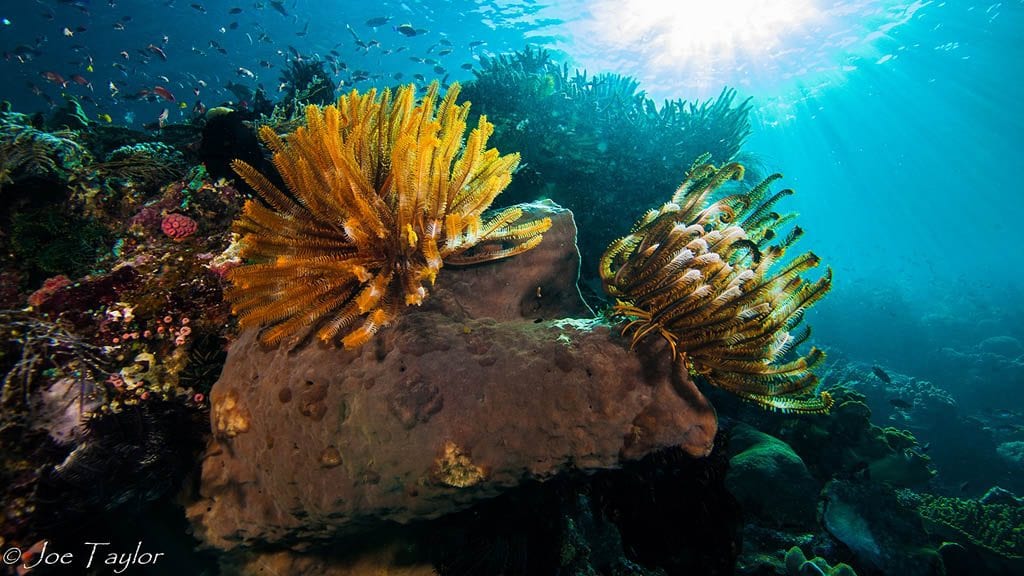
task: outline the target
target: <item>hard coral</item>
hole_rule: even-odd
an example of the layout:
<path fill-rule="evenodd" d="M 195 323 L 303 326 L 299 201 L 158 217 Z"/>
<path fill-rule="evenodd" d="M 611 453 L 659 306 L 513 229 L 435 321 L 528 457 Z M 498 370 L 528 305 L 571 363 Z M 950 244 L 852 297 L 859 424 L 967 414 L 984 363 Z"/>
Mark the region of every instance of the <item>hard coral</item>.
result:
<path fill-rule="evenodd" d="M 691 373 L 704 375 L 711 383 L 766 407 L 793 412 L 820 412 L 829 410 L 833 402 L 827 392 L 813 398 L 817 379 L 810 371 L 825 355 L 814 347 L 805 356 L 789 361 L 779 361 L 809 336 L 809 329 L 795 335 L 789 332 L 799 324 L 805 309 L 826 294 L 831 285 L 831 271 L 814 283 L 804 281 L 799 275 L 820 262 L 812 252 L 800 255 L 773 274 L 771 269 L 803 232 L 796 226 L 781 241 L 770 245 L 780 227 L 795 216 L 775 213 L 771 208 L 792 190 L 769 194 L 769 184 L 781 175 L 772 175 L 749 191 L 729 194 L 709 204 L 708 200 L 728 180 L 742 180 L 743 167 L 735 162 L 718 169 L 706 163 L 707 156 L 697 160 L 669 203 L 644 215 L 630 234 L 612 243 L 601 259 L 600 273 L 607 293 L 619 299 L 615 313 L 634 318 L 625 328 L 634 331 L 633 344 L 652 333 L 661 333 Z"/>
<path fill-rule="evenodd" d="M 283 139 L 267 126 L 259 134 L 274 153 L 274 162 L 291 194 L 285 194 L 250 165 L 238 160 L 232 165 L 266 202 L 248 201 L 233 229 L 242 235 L 242 258 L 249 262 L 228 273 L 233 286 L 225 292 L 244 326 L 267 325 L 260 341 L 271 346 L 312 326 L 318 327 L 317 338 L 327 342 L 342 334 L 344 347 L 358 347 L 395 319 L 402 305 L 420 305 L 443 264 L 465 264 L 493 260 L 524 252 L 538 244 L 551 219 L 520 222 L 524 210 L 517 207 L 506 208 L 484 221 L 481 215 L 507 185 L 519 158 L 484 147 L 493 127 L 484 117 L 462 144 L 469 104 L 456 105 L 459 86 L 454 83 L 438 106 L 438 83 L 433 83 L 418 106 L 414 106 L 415 86 L 362 94 L 354 91 L 340 98 L 337 106 L 306 108 L 307 124 Z"/>
<path fill-rule="evenodd" d="M 195 233 L 198 227 L 196 222 L 187 216 L 177 213 L 173 213 L 164 217 L 161 223 L 161 228 L 164 234 L 176 241 L 181 241 Z"/>

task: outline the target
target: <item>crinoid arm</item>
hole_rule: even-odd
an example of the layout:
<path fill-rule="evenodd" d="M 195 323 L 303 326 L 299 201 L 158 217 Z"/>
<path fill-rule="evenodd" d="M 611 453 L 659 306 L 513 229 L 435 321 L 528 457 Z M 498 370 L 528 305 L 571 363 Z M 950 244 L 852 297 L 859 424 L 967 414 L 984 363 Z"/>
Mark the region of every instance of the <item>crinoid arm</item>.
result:
<path fill-rule="evenodd" d="M 819 264 L 819 258 L 810 252 L 786 260 L 786 252 L 803 233 L 795 226 L 784 236 L 779 232 L 796 215 L 775 213 L 774 205 L 793 191 L 786 189 L 772 195 L 769 185 L 782 176 L 775 174 L 746 191 L 724 190 L 728 182 L 742 179 L 744 168 L 735 162 L 716 169 L 703 158 L 694 164 L 669 203 L 644 215 L 627 236 L 613 242 L 602 257 L 599 271 L 607 293 L 619 300 L 612 312 L 629 319 L 623 333 L 632 332 L 633 345 L 649 335 L 659 334 L 669 342 L 673 355 L 682 355 L 691 373 L 705 377 L 709 382 L 764 407 L 789 412 L 814 413 L 829 411 L 832 399 L 826 392 L 816 393 L 817 378 L 810 372 L 825 356 L 814 347 L 806 355 L 793 357 L 793 350 L 809 336 L 808 330 L 796 331 L 806 309 L 826 294 L 831 286 L 831 270 L 815 281 L 804 280 L 801 275 Z"/>
<path fill-rule="evenodd" d="M 225 292 L 243 327 L 260 327 L 262 344 L 273 345 L 312 334 L 325 343 L 339 341 L 348 349 L 360 346 L 397 318 L 402 307 L 422 303 L 443 264 L 469 264 L 513 256 L 535 247 L 551 224 L 549 219 L 530 220 L 516 207 L 500 210 L 485 221 L 482 215 L 507 185 L 520 158 L 517 154 L 503 155 L 485 145 L 494 127 L 484 118 L 465 136 L 469 103 L 455 104 L 460 85 L 452 84 L 439 102 L 439 84 L 434 82 L 417 105 L 413 85 L 390 91 L 351 92 L 340 97 L 336 105 L 306 107 L 306 124 L 283 137 L 266 125 L 259 132 L 287 189 L 281 191 L 271 180 L 243 161 L 235 160 L 232 167 L 260 196 L 247 202 L 233 229 L 241 235 L 243 265 L 229 272 L 230 287 Z"/>

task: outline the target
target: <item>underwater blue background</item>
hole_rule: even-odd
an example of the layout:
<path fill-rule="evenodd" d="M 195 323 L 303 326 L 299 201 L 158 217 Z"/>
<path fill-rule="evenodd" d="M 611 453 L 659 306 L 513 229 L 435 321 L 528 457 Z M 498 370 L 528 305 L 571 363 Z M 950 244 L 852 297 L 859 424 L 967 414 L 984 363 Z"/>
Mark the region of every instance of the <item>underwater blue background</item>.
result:
<path fill-rule="evenodd" d="M 542 46 L 590 72 L 609 71 L 635 75 L 652 98 L 712 98 L 727 84 L 754 98 L 754 131 L 744 149 L 767 168 L 785 173 L 782 184 L 798 191 L 787 205 L 801 212 L 801 224 L 808 232 L 800 247 L 814 250 L 836 271 L 833 293 L 809 313 L 817 344 L 836 354 L 886 366 L 933 381 L 960 396 L 975 394 L 981 403 L 1024 409 L 1021 398 L 985 397 L 984 380 L 1013 377 L 996 373 L 968 382 L 955 372 L 945 348 L 968 354 L 988 338 L 1008 336 L 1024 341 L 1024 260 L 1018 219 L 1024 205 L 1020 140 L 1024 130 L 1024 43 L 1014 40 L 1024 26 L 1024 3 L 918 2 L 794 3 L 822 11 L 815 27 L 781 35 L 769 59 L 760 59 L 755 45 L 695 70 L 693 58 L 672 73 L 646 66 L 658 44 L 652 38 L 598 38 L 589 24 L 614 2 L 397 2 L 365 3 L 300 0 L 272 2 L 96 1 L 5 2 L 0 73 L 6 81 L 1 95 L 20 111 L 46 110 L 65 93 L 86 97 L 84 108 L 93 120 L 108 113 L 114 123 L 142 127 L 167 109 L 172 122 L 188 119 L 197 100 L 210 107 L 239 100 L 226 86 L 229 82 L 264 87 L 274 99 L 285 60 L 292 56 L 330 58 L 340 90 L 433 80 L 469 80 L 480 57 L 521 49 L 527 42 Z M 130 97 L 158 85 L 173 91 L 176 101 Z M 64 87 L 40 76 L 49 70 L 69 81 Z M 738 39 L 752 23 L 739 21 L 733 29 Z M 416 32 L 411 38 L 396 28 L 404 23 Z M 79 73 L 90 86 L 69 80 Z M 368 25 L 372 18 L 387 19 L 381 26 Z M 164 51 L 165 61 L 149 45 Z"/>

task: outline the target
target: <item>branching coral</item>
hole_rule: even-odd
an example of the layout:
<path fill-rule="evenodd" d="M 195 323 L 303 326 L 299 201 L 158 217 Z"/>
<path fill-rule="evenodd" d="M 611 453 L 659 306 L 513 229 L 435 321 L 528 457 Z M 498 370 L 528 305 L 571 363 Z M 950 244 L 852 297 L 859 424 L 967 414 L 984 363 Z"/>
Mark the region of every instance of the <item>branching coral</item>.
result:
<path fill-rule="evenodd" d="M 524 211 L 517 207 L 503 209 L 484 220 L 481 215 L 507 185 L 520 157 L 485 148 L 493 127 L 483 116 L 462 145 L 469 104 L 456 105 L 459 87 L 454 83 L 438 106 L 438 84 L 433 83 L 418 106 L 414 104 L 414 86 L 404 86 L 396 92 L 353 92 L 340 98 L 336 106 L 306 108 L 307 125 L 283 139 L 267 126 L 259 134 L 274 154 L 274 162 L 291 194 L 286 194 L 248 164 L 236 160 L 232 166 L 267 202 L 248 201 L 234 229 L 242 235 L 242 257 L 250 263 L 229 272 L 233 285 L 226 293 L 243 326 L 266 326 L 260 340 L 269 346 L 316 326 L 318 339 L 327 342 L 341 335 L 344 347 L 358 347 L 395 319 L 402 305 L 420 305 L 443 264 L 466 264 L 498 259 L 523 252 L 540 243 L 542 233 L 550 227 L 550 219 L 520 222 Z"/>
<path fill-rule="evenodd" d="M 612 243 L 601 259 L 600 272 L 607 293 L 620 300 L 614 309 L 617 314 L 632 317 L 624 331 L 633 330 L 633 344 L 650 334 L 661 334 L 691 373 L 701 374 L 714 384 L 765 407 L 796 412 L 828 411 L 833 401 L 827 393 L 811 396 L 818 380 L 810 371 L 825 355 L 814 347 L 806 355 L 787 361 L 781 360 L 809 336 L 809 328 L 792 335 L 806 308 L 826 294 L 831 285 L 831 271 L 815 282 L 804 281 L 799 274 L 818 265 L 819 259 L 812 252 L 795 257 L 772 271 L 803 231 L 797 226 L 777 242 L 779 228 L 796 215 L 775 213 L 773 205 L 793 191 L 786 189 L 771 195 L 769 185 L 781 175 L 773 175 L 746 192 L 736 192 L 708 202 L 728 180 L 742 180 L 743 167 L 735 162 L 716 170 L 704 157 L 694 164 L 670 202 L 642 217 L 630 234 Z"/>
<path fill-rule="evenodd" d="M 906 491 L 902 491 L 899 496 L 915 506 L 921 517 L 937 528 L 945 528 L 946 537 L 963 537 L 969 542 L 1009 559 L 1024 559 L 1024 507 L 1009 503 L 992 503 Z"/>
<path fill-rule="evenodd" d="M 486 113 L 496 124 L 493 142 L 500 149 L 517 150 L 522 156 L 523 166 L 501 200 L 508 202 L 530 201 L 545 196 L 572 210 L 579 228 L 579 244 L 586 274 L 592 274 L 603 248 L 643 213 L 644 207 L 662 203 L 661 192 L 678 186 L 678 167 L 690 165 L 702 153 L 709 152 L 714 163 L 733 161 L 750 132 L 750 99 L 740 98 L 734 90 L 724 89 L 718 97 L 705 101 L 668 100 L 655 103 L 632 77 L 607 73 L 589 74 L 555 61 L 549 51 L 527 48 L 522 52 L 482 58 L 474 80 L 466 84 L 463 96 L 473 102 L 472 114 Z"/>

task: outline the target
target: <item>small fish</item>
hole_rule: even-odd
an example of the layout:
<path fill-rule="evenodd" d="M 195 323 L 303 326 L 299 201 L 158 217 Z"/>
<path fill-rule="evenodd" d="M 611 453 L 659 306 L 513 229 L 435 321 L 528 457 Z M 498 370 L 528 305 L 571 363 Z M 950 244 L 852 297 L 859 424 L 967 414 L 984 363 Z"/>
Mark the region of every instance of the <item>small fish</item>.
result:
<path fill-rule="evenodd" d="M 437 53 L 439 57 L 447 55 L 453 52 L 453 50 L 451 49 L 446 48 L 441 50 Z"/>
<path fill-rule="evenodd" d="M 128 52 L 126 51 L 121 51 L 119 54 L 123 59 L 128 60 L 130 56 Z"/>
<path fill-rule="evenodd" d="M 481 41 L 471 41 L 468 45 L 471 49 L 474 48 L 478 47 L 485 44 L 487 42 Z"/>
<path fill-rule="evenodd" d="M 115 97 L 119 94 L 119 90 L 118 88 L 113 81 L 109 81 L 108 88 L 110 92 L 111 97 Z"/>
<path fill-rule="evenodd" d="M 465 63 L 460 66 L 461 69 L 466 70 L 471 70 L 474 66 L 474 64 L 470 63 Z"/>
<path fill-rule="evenodd" d="M 282 2 L 278 0 L 271 0 L 269 3 L 273 9 L 277 11 L 284 16 L 287 17 L 290 16 L 284 7 Z"/>
<path fill-rule="evenodd" d="M 383 17 L 376 17 L 366 20 L 365 25 L 374 28 L 385 25 L 391 18 L 381 16 Z"/>
<path fill-rule="evenodd" d="M 169 117 L 169 109 L 165 107 L 157 118 L 158 126 L 162 129 L 165 125 L 165 124 Z"/>
<path fill-rule="evenodd" d="M 149 44 L 146 49 L 160 57 L 162 61 L 167 61 L 168 58 L 162 48 L 159 47 L 154 44 Z"/>
<path fill-rule="evenodd" d="M 115 22 L 113 25 L 113 29 L 116 31 L 124 31 L 126 28 L 123 22 Z"/>
<path fill-rule="evenodd" d="M 76 84 L 83 86 L 85 86 L 91 90 L 92 90 L 92 86 L 91 82 L 79 74 L 74 74 L 70 76 L 70 80 Z"/>
<path fill-rule="evenodd" d="M 912 405 L 906 401 L 902 399 L 898 398 L 894 398 L 889 400 L 890 405 L 897 410 L 902 411 L 907 411 L 912 409 Z"/>
<path fill-rule="evenodd" d="M 161 86 L 154 86 L 152 92 L 167 101 L 174 102 L 175 98 L 173 94 L 167 89 Z"/>
<path fill-rule="evenodd" d="M 236 70 L 236 74 L 240 77 L 255 79 L 256 78 L 256 74 L 244 67 L 240 67 Z"/>
<path fill-rule="evenodd" d="M 236 21 L 234 21 L 229 24 L 228 28 L 231 30 L 235 30 L 239 28 L 239 23 Z"/>
<path fill-rule="evenodd" d="M 893 383 L 890 377 L 883 369 L 878 366 L 873 366 L 872 371 L 874 375 L 887 384 Z"/>
<path fill-rule="evenodd" d="M 446 69 L 442 66 L 436 64 L 433 68 L 434 72 L 438 74 L 438 75 L 442 75 L 446 73 Z"/>
<path fill-rule="evenodd" d="M 60 85 L 62 88 L 67 86 L 67 81 L 59 74 L 55 72 L 51 71 L 46 71 L 41 73 L 41 77 L 51 82 Z"/>
<path fill-rule="evenodd" d="M 62 33 L 65 37 L 69 37 L 69 38 L 74 36 L 74 31 L 67 27 L 63 27 Z"/>
<path fill-rule="evenodd" d="M 201 13 L 206 14 L 207 12 L 206 8 L 202 5 L 197 3 L 191 3 L 190 6 Z"/>
<path fill-rule="evenodd" d="M 227 12 L 232 15 L 236 15 L 242 13 L 243 9 L 239 7 L 233 7 Z"/>
<path fill-rule="evenodd" d="M 412 37 L 417 35 L 417 30 L 413 28 L 411 24 L 406 23 L 394 27 L 394 30 L 407 37 Z"/>
<path fill-rule="evenodd" d="M 104 122 L 109 123 L 107 124 L 112 123 L 112 118 L 109 114 L 103 113 L 97 115 L 97 119 Z"/>
<path fill-rule="evenodd" d="M 959 486 L 959 490 L 960 492 L 964 492 L 968 489 L 970 485 L 970 481 L 963 481 Z"/>
<path fill-rule="evenodd" d="M 184 109 L 188 108 L 188 104 L 185 102 L 183 101 L 179 103 L 179 107 L 180 109 Z"/>

